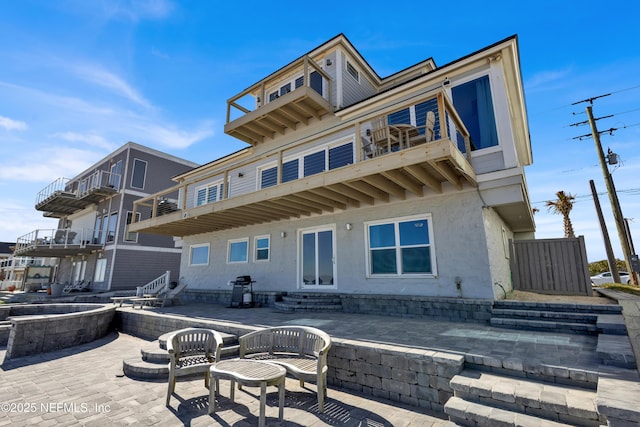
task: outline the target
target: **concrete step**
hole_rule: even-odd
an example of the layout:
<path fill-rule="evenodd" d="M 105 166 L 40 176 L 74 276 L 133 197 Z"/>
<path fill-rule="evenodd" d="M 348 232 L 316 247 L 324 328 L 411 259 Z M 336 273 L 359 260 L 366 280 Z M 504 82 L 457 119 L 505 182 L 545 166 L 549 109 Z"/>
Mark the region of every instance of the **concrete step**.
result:
<path fill-rule="evenodd" d="M 548 331 L 589 335 L 594 335 L 598 333 L 596 324 L 579 323 L 548 320 L 540 318 L 532 318 L 528 319 L 518 318 L 510 318 L 492 317 L 490 320 L 490 326 L 513 329 L 541 331 Z"/>
<path fill-rule="evenodd" d="M 634 353 L 628 335 L 613 335 L 599 334 L 596 351 L 601 363 L 606 366 L 612 366 L 627 369 L 636 369 L 637 365 Z"/>
<path fill-rule="evenodd" d="M 502 409 L 489 407 L 454 396 L 449 399 L 444 406 L 445 413 L 449 415 L 449 420 L 460 426 L 477 427 L 490 427 L 494 426 L 507 427 L 541 426 L 548 427 L 570 427 L 574 424 L 569 424 L 540 419 L 534 416 L 510 411 Z"/>
<path fill-rule="evenodd" d="M 7 321 L 2 321 L 4 322 L 0 322 L 0 346 L 5 346 L 7 345 L 11 329 L 11 323 Z"/>
<path fill-rule="evenodd" d="M 168 364 L 162 364 L 145 361 L 140 358 L 131 358 L 123 360 L 123 370 L 125 375 L 131 378 L 152 380 L 153 379 L 168 379 L 169 369 Z"/>
<path fill-rule="evenodd" d="M 597 316 L 597 321 L 596 323 L 599 333 L 605 334 L 618 335 L 627 335 L 627 330 L 625 321 L 623 315 L 611 314 L 601 314 Z"/>
<path fill-rule="evenodd" d="M 289 312 L 335 312 L 342 311 L 342 303 L 340 297 L 331 294 L 315 293 L 307 293 L 297 292 L 283 296 L 283 300 L 275 303 L 275 308 L 280 311 Z"/>
<path fill-rule="evenodd" d="M 610 368 L 603 373 L 598 385 L 598 396 L 596 402 L 599 413 L 606 417 L 609 427 L 623 427 L 636 426 L 640 425 L 640 394 L 640 377 L 636 369 L 631 370 L 615 368 Z"/>
<path fill-rule="evenodd" d="M 282 302 L 275 302 L 274 306 L 277 310 L 287 312 L 339 312 L 343 310 L 342 305 L 324 304 L 293 304 Z"/>
<path fill-rule="evenodd" d="M 554 321 L 573 323 L 581 323 L 594 324 L 597 322 L 598 314 L 586 313 L 563 312 L 559 311 L 527 310 L 513 309 L 492 309 L 492 317 L 503 318 L 509 318 L 528 319 Z"/>
<path fill-rule="evenodd" d="M 141 356 L 142 360 L 150 363 L 161 364 L 168 364 L 170 360 L 167 350 L 159 347 L 159 343 L 160 342 L 156 341 L 151 344 L 141 348 Z"/>
<path fill-rule="evenodd" d="M 495 309 L 537 310 L 540 311 L 547 311 L 570 312 L 577 313 L 579 312 L 591 314 L 622 314 L 622 307 L 617 304 L 575 304 L 567 303 L 545 302 L 518 301 L 508 300 L 499 300 L 494 302 L 493 307 Z"/>
<path fill-rule="evenodd" d="M 459 374 L 453 377 L 450 383 L 456 397 L 470 403 L 490 408 L 479 411 L 473 410 L 474 416 L 468 414 L 461 418 L 469 420 L 475 417 L 482 417 L 496 409 L 507 411 L 520 415 L 525 415 L 553 422 L 564 423 L 577 426 L 598 426 L 603 423 L 596 408 L 596 394 L 595 390 L 550 383 L 527 378 L 517 378 L 469 369 L 465 370 Z M 493 425 L 481 423 L 481 419 L 476 419 L 477 425 Z"/>
<path fill-rule="evenodd" d="M 332 304 L 336 304 L 341 305 L 341 298 L 332 296 L 306 295 L 296 295 L 292 296 L 282 296 L 283 302 L 295 304 Z"/>
<path fill-rule="evenodd" d="M 155 341 L 141 348 L 141 357 L 137 358 L 127 359 L 123 361 L 123 368 L 124 374 L 132 378 L 153 380 L 154 379 L 166 379 L 168 377 L 170 358 L 166 348 L 167 340 L 177 331 L 172 331 L 162 335 Z M 238 340 L 236 335 L 220 332 L 223 338 L 223 347 L 221 353 L 221 358 L 237 357 L 238 353 L 238 349 L 236 345 Z"/>

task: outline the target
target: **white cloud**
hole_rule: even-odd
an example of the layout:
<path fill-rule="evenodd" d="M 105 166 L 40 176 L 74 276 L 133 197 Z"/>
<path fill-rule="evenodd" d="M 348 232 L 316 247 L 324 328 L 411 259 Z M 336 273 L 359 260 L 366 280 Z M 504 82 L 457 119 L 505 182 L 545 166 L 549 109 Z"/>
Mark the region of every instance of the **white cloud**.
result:
<path fill-rule="evenodd" d="M 143 132 L 144 139 L 161 145 L 166 147 L 182 149 L 186 148 L 204 139 L 215 135 L 213 121 L 206 121 L 198 129 L 191 131 L 182 130 L 171 127 L 167 127 L 154 124 L 139 126 L 139 130 Z"/>
<path fill-rule="evenodd" d="M 62 139 L 66 141 L 73 142 L 78 142 L 83 143 L 100 148 L 102 148 L 108 151 L 112 151 L 116 148 L 115 145 L 110 143 L 103 137 L 94 133 L 89 133 L 85 134 L 71 131 L 63 132 L 56 133 L 51 135 L 52 137 Z"/>
<path fill-rule="evenodd" d="M 16 130 L 20 131 L 22 130 L 26 130 L 27 126 L 25 122 L 14 120 L 7 117 L 1 116 L 0 117 L 0 128 L 3 128 L 9 131 Z"/>
<path fill-rule="evenodd" d="M 96 158 L 100 155 L 87 150 L 83 150 L 62 146 L 50 146 L 42 149 L 33 149 L 13 158 L 10 162 L 0 169 L 0 180 L 4 181 L 27 182 L 42 182 L 47 183 L 52 182 L 56 179 L 63 176 L 69 177 L 74 176 L 86 169 L 92 164 L 88 159 Z"/>
<path fill-rule="evenodd" d="M 119 76 L 99 66 L 89 65 L 77 65 L 71 67 L 72 71 L 83 79 L 113 91 L 114 93 L 146 108 L 152 108 L 151 103 L 147 100 L 134 88 Z"/>
<path fill-rule="evenodd" d="M 542 71 L 535 74 L 524 82 L 525 91 L 528 93 L 540 90 L 553 90 L 557 89 L 557 85 L 551 85 L 554 83 L 558 84 L 561 83 L 567 85 L 567 76 L 573 71 L 569 68 L 559 70 Z"/>

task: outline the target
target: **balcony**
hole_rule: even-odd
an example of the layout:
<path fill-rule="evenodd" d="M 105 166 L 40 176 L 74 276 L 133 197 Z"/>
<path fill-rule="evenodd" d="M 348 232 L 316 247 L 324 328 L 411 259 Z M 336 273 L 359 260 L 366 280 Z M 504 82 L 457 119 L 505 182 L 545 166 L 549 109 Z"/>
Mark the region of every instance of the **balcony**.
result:
<path fill-rule="evenodd" d="M 14 256 L 47 257 L 60 257 L 87 254 L 105 247 L 96 236 L 93 229 L 39 229 L 18 238 L 14 252 Z"/>
<path fill-rule="evenodd" d="M 381 117 L 372 117 L 354 124 L 354 135 L 361 135 L 357 140 L 361 144 L 351 164 L 287 182 L 280 182 L 275 185 L 232 197 L 223 196 L 221 200 L 198 206 L 191 206 L 183 196 L 194 193 L 194 188 L 201 187 L 206 179 L 223 174 L 225 183 L 239 169 L 252 167 L 252 159 L 238 163 L 230 169 L 212 171 L 210 175 L 171 188 L 135 202 L 133 208 L 140 220 L 130 225 L 129 231 L 176 236 L 185 236 L 326 213 L 369 205 L 388 203 L 393 200 L 406 199 L 409 193 L 419 197 L 442 193 L 446 185 L 460 191 L 465 186 L 477 186 L 476 174 L 467 157 L 471 150 L 469 133 L 445 94 L 441 91 L 426 100 L 436 118 L 434 129 L 421 128 L 417 126 L 387 126 L 401 129 L 394 140 L 381 143 L 374 139 L 373 123 Z M 283 150 L 272 153 L 275 162 L 282 166 Z M 172 210 L 161 208 L 166 202 L 171 202 Z M 377 142 L 377 149 L 372 151 L 365 148 Z M 384 115 L 383 122 L 389 123 L 388 115 Z M 444 127 L 438 123 L 448 123 Z"/>
<path fill-rule="evenodd" d="M 255 146 L 279 135 L 283 135 L 290 130 L 295 130 L 307 125 L 313 120 L 320 120 L 327 114 L 333 113 L 333 107 L 331 103 L 332 80 L 310 57 L 303 57 L 281 70 L 274 76 L 260 82 L 227 101 L 227 121 L 223 131 L 229 135 Z M 253 111 L 241 104 L 251 103 L 257 107 Z M 232 120 L 232 112 L 241 114 Z"/>
<path fill-rule="evenodd" d="M 53 182 L 38 193 L 35 208 L 40 211 L 43 211 L 45 217 L 60 218 L 72 214 L 89 206 L 98 202 L 104 198 L 117 193 L 119 190 L 121 179 L 120 175 L 114 174 L 107 171 L 97 171 L 86 177 L 79 180 L 71 180 L 64 178 L 60 178 Z"/>

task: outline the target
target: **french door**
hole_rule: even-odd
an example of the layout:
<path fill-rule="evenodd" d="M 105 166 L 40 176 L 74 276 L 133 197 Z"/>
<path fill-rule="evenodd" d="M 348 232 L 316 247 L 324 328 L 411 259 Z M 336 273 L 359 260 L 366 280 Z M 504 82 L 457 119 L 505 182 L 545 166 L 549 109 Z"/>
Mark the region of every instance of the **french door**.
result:
<path fill-rule="evenodd" d="M 336 275 L 334 227 L 325 227 L 312 229 L 302 230 L 299 232 L 300 254 L 300 267 L 299 265 L 301 287 L 305 289 L 318 289 L 335 288 L 337 284 Z"/>

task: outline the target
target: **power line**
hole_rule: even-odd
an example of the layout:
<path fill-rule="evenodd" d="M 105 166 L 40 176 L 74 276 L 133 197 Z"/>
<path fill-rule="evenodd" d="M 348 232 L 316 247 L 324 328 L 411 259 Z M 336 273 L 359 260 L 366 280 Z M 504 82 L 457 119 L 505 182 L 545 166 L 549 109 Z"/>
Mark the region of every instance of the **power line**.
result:
<path fill-rule="evenodd" d="M 640 188 L 631 188 L 629 189 L 617 190 L 616 193 L 624 193 L 628 195 L 640 195 Z M 573 195 L 577 202 L 584 201 L 592 200 L 592 194 L 587 194 L 585 195 Z M 541 204 L 546 204 L 547 200 L 543 201 L 531 202 L 532 205 Z M 609 194 L 605 191 L 596 193 L 600 196 Z"/>

